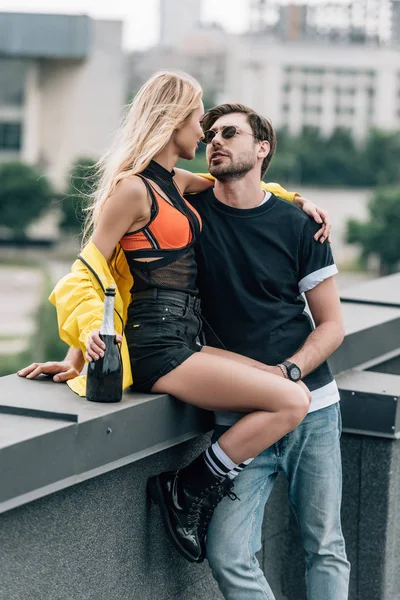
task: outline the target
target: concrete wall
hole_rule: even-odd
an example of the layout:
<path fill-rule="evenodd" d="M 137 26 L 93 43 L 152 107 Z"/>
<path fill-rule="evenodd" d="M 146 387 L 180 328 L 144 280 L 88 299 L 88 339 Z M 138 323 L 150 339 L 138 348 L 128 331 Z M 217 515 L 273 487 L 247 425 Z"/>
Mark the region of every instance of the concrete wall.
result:
<path fill-rule="evenodd" d="M 0 515 L 1 544 L 0 549 L 0 600 L 137 600 L 205 600 L 222 599 L 206 562 L 200 565 L 189 564 L 176 552 L 165 535 L 158 510 L 146 498 L 146 481 L 149 476 L 161 470 L 173 468 L 190 461 L 208 442 L 208 435 L 196 439 Z M 388 440 L 344 434 L 342 441 L 344 479 L 343 509 L 343 527 L 352 568 L 349 600 L 395 600 L 400 593 L 400 572 L 398 568 L 400 552 L 400 441 Z M 304 581 L 304 559 L 297 526 L 288 505 L 286 481 L 280 475 L 268 503 L 263 528 L 263 548 L 259 558 L 278 600 L 306 600 Z"/>
<path fill-rule="evenodd" d="M 212 597 L 220 598 L 206 563 L 201 565 L 191 565 L 175 551 L 166 538 L 158 511 L 146 498 L 146 481 L 149 476 L 161 470 L 176 467 L 184 461 L 189 461 L 204 447 L 209 438 L 195 440 L 179 446 L 6 513 L 0 517 L 1 542 L 0 549 L 0 600 L 160 600 L 175 599 L 208 600 Z"/>

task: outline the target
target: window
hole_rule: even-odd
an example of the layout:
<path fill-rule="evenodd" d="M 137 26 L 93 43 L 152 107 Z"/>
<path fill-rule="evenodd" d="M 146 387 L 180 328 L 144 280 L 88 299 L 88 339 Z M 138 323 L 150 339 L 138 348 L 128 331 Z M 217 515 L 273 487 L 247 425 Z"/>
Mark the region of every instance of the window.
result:
<path fill-rule="evenodd" d="M 21 123 L 0 123 L 0 150 L 11 151 L 17 151 L 21 149 L 21 134 L 22 132 Z"/>
<path fill-rule="evenodd" d="M 354 107 L 344 106 L 336 106 L 335 109 L 335 111 L 337 115 L 353 115 L 355 114 L 355 110 Z"/>
<path fill-rule="evenodd" d="M 322 112 L 322 107 L 318 105 L 307 105 L 303 104 L 302 109 L 303 113 L 310 114 L 321 114 Z"/>
<path fill-rule="evenodd" d="M 10 59 L 0 58 L 0 79 L 1 83 L 0 90 L 0 105 L 7 106 L 22 106 L 24 101 L 24 90 L 26 65 L 24 61 L 15 59 Z"/>

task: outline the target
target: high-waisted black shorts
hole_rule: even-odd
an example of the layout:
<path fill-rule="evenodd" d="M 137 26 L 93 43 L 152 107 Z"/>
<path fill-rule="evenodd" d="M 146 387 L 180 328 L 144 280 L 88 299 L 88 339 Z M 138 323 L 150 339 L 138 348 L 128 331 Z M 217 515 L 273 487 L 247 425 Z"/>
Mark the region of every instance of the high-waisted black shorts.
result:
<path fill-rule="evenodd" d="M 199 338 L 202 326 L 200 312 L 200 300 L 187 293 L 155 289 L 134 293 L 133 298 L 128 310 L 128 318 L 125 332 L 129 350 L 133 381 L 132 389 L 136 391 L 149 392 L 156 381 L 184 362 L 188 358 L 201 349 Z"/>

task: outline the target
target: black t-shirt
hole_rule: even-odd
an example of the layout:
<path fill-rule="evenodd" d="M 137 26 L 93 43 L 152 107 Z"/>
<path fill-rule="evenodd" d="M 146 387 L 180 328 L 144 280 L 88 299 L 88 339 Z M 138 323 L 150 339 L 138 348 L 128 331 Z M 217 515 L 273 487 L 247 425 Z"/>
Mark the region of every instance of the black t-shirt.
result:
<path fill-rule="evenodd" d="M 211 189 L 200 194 L 189 196 L 188 200 L 200 214 L 203 221 L 203 228 L 197 244 L 198 282 L 202 305 L 202 313 L 206 322 L 204 327 L 207 344 L 227 349 L 255 359 L 267 364 L 274 365 L 290 357 L 301 347 L 313 328 L 310 318 L 304 311 L 305 303 L 301 293 L 309 290 L 337 272 L 329 243 L 318 243 L 312 238 L 320 226 L 294 205 L 273 195 L 263 205 L 250 209 L 237 209 L 219 202 Z M 333 381 L 332 374 L 326 362 L 303 379 L 311 390 L 315 390 Z"/>

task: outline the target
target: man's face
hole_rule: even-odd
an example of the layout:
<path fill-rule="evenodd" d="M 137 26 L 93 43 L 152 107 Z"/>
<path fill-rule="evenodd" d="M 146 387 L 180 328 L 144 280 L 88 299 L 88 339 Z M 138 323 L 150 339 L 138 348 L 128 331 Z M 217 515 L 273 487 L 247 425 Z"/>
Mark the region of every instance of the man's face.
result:
<path fill-rule="evenodd" d="M 255 139 L 250 125 L 247 120 L 247 115 L 240 113 L 233 113 L 222 116 L 214 122 L 210 129 L 218 133 L 207 146 L 206 155 L 209 171 L 214 177 L 220 181 L 227 181 L 241 178 L 254 168 L 260 160 L 258 156 L 260 147 L 259 141 Z M 238 133 L 229 139 L 224 139 L 221 133 L 223 127 L 235 125 Z"/>

